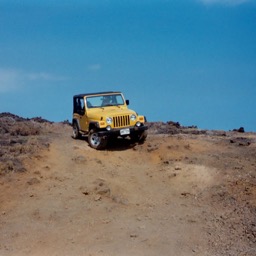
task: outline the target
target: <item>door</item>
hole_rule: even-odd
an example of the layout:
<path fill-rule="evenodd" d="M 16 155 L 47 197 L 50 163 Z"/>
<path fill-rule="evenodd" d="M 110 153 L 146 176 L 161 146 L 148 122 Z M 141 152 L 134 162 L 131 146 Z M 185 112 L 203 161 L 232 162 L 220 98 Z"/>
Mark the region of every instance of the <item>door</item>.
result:
<path fill-rule="evenodd" d="M 85 102 L 83 97 L 79 97 L 75 99 L 74 104 L 74 111 L 76 118 L 79 123 L 79 129 L 84 132 L 88 132 L 88 121 L 87 114 L 85 108 Z"/>

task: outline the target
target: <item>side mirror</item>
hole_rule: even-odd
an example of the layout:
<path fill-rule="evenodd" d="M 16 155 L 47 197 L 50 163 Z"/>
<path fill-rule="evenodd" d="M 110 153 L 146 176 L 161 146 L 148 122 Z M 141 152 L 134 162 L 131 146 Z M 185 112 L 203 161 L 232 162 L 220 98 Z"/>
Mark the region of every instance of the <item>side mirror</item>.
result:
<path fill-rule="evenodd" d="M 129 105 L 129 100 L 126 100 L 126 105 Z"/>

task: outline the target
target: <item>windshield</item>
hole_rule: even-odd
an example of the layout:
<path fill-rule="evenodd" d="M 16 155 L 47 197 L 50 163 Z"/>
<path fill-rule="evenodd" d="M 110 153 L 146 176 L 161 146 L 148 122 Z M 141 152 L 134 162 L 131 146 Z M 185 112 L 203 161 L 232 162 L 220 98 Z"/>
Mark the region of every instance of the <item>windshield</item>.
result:
<path fill-rule="evenodd" d="M 101 95 L 89 97 L 86 98 L 87 106 L 89 108 L 105 107 L 109 106 L 113 106 L 124 105 L 124 100 L 121 94 L 113 94 L 109 95 Z"/>

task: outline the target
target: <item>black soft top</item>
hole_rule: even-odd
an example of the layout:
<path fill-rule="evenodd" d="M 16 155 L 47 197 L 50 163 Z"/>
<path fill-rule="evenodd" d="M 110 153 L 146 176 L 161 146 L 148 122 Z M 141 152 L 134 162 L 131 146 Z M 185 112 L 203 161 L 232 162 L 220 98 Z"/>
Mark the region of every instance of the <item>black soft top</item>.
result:
<path fill-rule="evenodd" d="M 78 97 L 80 98 L 86 96 L 101 95 L 115 93 L 122 93 L 119 91 L 107 91 L 105 92 L 101 92 L 91 93 L 87 93 L 75 95 L 74 94 L 73 98 L 78 98 Z"/>

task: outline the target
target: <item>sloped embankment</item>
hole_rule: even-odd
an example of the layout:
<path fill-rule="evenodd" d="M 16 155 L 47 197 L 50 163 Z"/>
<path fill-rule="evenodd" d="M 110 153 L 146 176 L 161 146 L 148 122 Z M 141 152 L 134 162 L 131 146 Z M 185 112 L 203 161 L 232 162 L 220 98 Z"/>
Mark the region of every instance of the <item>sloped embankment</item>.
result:
<path fill-rule="evenodd" d="M 40 151 L 49 147 L 47 136 L 47 132 L 49 132 L 53 123 L 41 118 L 36 118 L 26 119 L 10 113 L 0 113 L 0 161 L 0 175 L 11 172 L 22 172 L 26 171 L 23 161 L 28 158 L 35 156 L 40 156 Z"/>
<path fill-rule="evenodd" d="M 14 255 L 168 255 L 242 255 L 251 256 L 255 255 L 256 232 L 256 135 L 252 133 L 213 131 L 201 131 L 194 127 L 182 127 L 177 123 L 149 123 L 150 130 L 147 141 L 142 145 L 130 144 L 128 140 L 115 140 L 104 152 L 91 149 L 85 139 L 75 140 L 71 139 L 71 127 L 67 124 L 49 122 L 40 118 L 32 119 L 25 119 L 9 114 L 1 114 L 0 132 L 1 144 L 1 170 L 4 175 L 0 175 L 0 254 L 5 256 Z"/>

